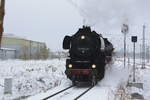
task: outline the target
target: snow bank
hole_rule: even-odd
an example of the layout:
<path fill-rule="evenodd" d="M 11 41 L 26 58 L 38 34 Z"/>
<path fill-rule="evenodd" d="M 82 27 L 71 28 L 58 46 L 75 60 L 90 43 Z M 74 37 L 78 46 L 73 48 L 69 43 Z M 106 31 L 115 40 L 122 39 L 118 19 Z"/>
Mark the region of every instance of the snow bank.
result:
<path fill-rule="evenodd" d="M 65 60 L 60 60 L 54 59 L 56 60 L 38 61 L 24 61 L 16 60 L 0 61 L 0 84 L 4 85 L 4 79 L 8 77 L 12 77 L 13 81 L 13 93 L 11 94 L 4 95 L 4 88 L 2 87 L 0 87 L 0 99 L 11 99 L 24 97 L 36 94 L 40 92 L 45 91 L 49 89 L 57 86 L 65 82 L 66 78 L 65 73 L 64 75 L 65 65 Z"/>

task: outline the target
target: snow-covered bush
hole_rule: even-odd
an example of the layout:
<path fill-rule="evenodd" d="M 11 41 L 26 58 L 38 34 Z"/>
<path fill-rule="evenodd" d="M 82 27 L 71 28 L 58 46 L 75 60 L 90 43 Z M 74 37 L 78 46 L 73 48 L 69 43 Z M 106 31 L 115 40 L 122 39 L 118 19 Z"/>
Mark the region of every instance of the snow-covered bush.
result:
<path fill-rule="evenodd" d="M 11 95 L 5 95 L 3 94 L 4 91 L 3 87 L 0 88 L 0 91 L 3 91 L 3 92 L 0 92 L 0 99 L 10 99 L 17 98 L 23 96 L 28 96 L 36 94 L 40 92 L 42 92 L 57 86 L 59 85 L 66 80 L 66 77 L 64 72 L 65 68 L 65 60 L 61 60 L 53 59 L 54 60 L 40 61 L 26 61 L 14 60 L 0 61 L 0 80 L 1 84 L 4 84 L 3 81 L 6 77 L 12 77 L 13 81 L 13 91 Z"/>

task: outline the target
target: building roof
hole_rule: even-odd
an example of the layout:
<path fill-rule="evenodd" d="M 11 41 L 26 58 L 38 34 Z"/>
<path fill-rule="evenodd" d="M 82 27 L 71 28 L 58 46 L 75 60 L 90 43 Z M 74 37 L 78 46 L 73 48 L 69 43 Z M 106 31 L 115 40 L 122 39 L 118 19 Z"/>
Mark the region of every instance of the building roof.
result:
<path fill-rule="evenodd" d="M 3 37 L 14 38 L 21 39 L 25 39 L 25 37 L 18 36 L 14 34 L 9 33 L 5 33 L 4 32 Z"/>
<path fill-rule="evenodd" d="M 41 44 L 45 44 L 46 46 L 45 42 L 36 41 L 28 39 L 27 39 L 24 37 L 18 36 L 14 34 L 10 33 L 4 33 L 3 36 L 5 38 L 11 38 L 24 40 L 33 42 Z"/>

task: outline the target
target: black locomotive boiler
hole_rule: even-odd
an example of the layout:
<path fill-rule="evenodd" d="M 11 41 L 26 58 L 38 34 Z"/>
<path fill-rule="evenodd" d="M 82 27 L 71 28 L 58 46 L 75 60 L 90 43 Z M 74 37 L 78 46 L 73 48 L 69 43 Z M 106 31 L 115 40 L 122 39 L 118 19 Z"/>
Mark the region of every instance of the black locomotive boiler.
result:
<path fill-rule="evenodd" d="M 65 36 L 63 43 L 63 49 L 68 49 L 69 51 L 69 56 L 67 60 L 66 58 L 66 70 L 65 72 L 67 76 L 73 83 L 75 85 L 81 82 L 87 82 L 92 84 L 93 85 L 94 85 L 100 80 L 104 77 L 105 70 L 105 66 L 107 62 L 111 60 L 111 58 L 113 50 L 113 45 L 106 39 L 108 38 L 103 38 L 99 33 L 98 35 L 95 31 L 91 31 L 91 28 L 87 26 L 83 26 L 83 28 L 80 28 L 74 35 L 70 36 Z"/>

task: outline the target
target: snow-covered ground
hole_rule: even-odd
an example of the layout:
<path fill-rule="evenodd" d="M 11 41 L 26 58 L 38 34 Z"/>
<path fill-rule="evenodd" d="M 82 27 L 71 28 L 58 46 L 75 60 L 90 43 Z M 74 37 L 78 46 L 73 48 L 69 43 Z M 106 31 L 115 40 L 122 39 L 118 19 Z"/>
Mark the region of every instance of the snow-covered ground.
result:
<path fill-rule="evenodd" d="M 136 62 L 135 64 L 136 68 L 135 73 L 136 78 L 135 76 L 135 82 L 133 82 L 133 72 L 130 73 L 131 77 L 129 79 L 129 83 L 135 83 L 142 84 L 144 85 L 139 87 L 132 86 L 134 87 L 126 87 L 125 89 L 126 95 L 133 94 L 133 93 L 137 93 L 143 96 L 144 98 L 144 100 L 149 100 L 150 98 L 150 62 L 149 64 L 147 60 L 145 60 L 146 64 L 145 62 L 145 67 L 146 68 L 142 69 L 142 60 L 140 59 L 136 59 L 135 62 Z M 129 64 L 133 69 L 133 59 L 130 59 Z M 119 61 L 123 61 L 123 59 L 119 59 Z"/>
<path fill-rule="evenodd" d="M 144 100 L 149 100 L 150 98 L 150 63 L 146 63 L 145 69 L 141 69 L 142 65 L 137 64 L 136 67 L 136 83 L 143 83 L 143 89 L 135 88 L 131 89 L 130 92 L 136 92 L 144 96 Z"/>
<path fill-rule="evenodd" d="M 12 82 L 13 85 L 12 90 L 13 90 L 12 94 L 4 94 L 4 87 L 1 87 L 0 85 L 0 100 L 20 98 L 22 98 L 26 96 L 34 95 L 41 92 L 46 91 L 61 84 L 64 84 L 66 80 L 67 81 L 66 77 L 64 73 L 65 65 L 65 60 L 61 60 L 53 59 L 55 60 L 39 61 L 28 61 L 14 60 L 0 61 L 0 84 L 3 85 L 4 85 L 4 79 L 9 77 L 9 78 L 11 77 L 13 81 Z"/>
<path fill-rule="evenodd" d="M 121 87 L 125 87 L 128 81 L 129 74 L 130 72 L 130 68 L 128 67 L 124 68 L 123 63 L 124 62 L 119 61 L 115 61 L 115 62 L 106 66 L 106 69 L 105 78 L 102 80 L 91 90 L 84 96 L 79 99 L 84 100 L 101 100 L 116 100 L 121 98 L 115 98 L 117 97 L 116 95 L 118 91 Z M 87 87 L 83 88 L 79 87 L 75 87 L 75 88 L 70 89 L 66 91 L 65 92 L 58 95 L 51 99 L 49 100 L 72 100 L 79 95 L 84 91 L 88 88 Z M 44 98 L 45 97 L 49 96 L 51 94 L 55 93 L 55 92 L 63 89 L 64 88 L 69 86 L 69 84 L 67 85 L 62 84 L 56 88 L 51 89 L 48 91 L 44 93 L 41 93 L 37 95 L 33 96 L 27 99 L 30 100 L 40 100 Z"/>
<path fill-rule="evenodd" d="M 0 100 L 2 100 L 23 99 L 24 98 L 30 100 L 38 100 L 42 99 L 47 96 L 65 88 L 71 85 L 71 81 L 67 79 L 64 73 L 65 67 L 65 60 L 63 59 L 59 60 L 55 59 L 54 60 L 40 61 L 28 61 L 14 60 L 0 61 L 0 85 L 4 85 L 4 79 L 10 77 L 13 79 L 13 90 L 12 94 L 4 94 L 4 87 L 0 87 Z M 84 100 L 92 100 L 90 99 L 97 100 L 120 100 L 121 96 L 126 96 L 124 95 L 133 93 L 137 92 L 143 95 L 145 99 L 145 100 L 149 100 L 150 96 L 150 78 L 149 80 L 150 74 L 150 64 L 146 64 L 146 69 L 141 69 L 141 65 L 137 64 L 136 67 L 137 67 L 136 74 L 136 82 L 145 83 L 143 84 L 144 88 L 143 89 L 133 88 L 129 88 L 131 89 L 126 88 L 127 82 L 132 80 L 132 76 L 130 79 L 129 76 L 133 74 L 131 73 L 132 67 L 132 63 L 130 63 L 128 67 L 124 68 L 123 64 L 123 60 L 122 58 L 118 58 L 112 63 L 107 65 L 106 67 L 106 71 L 104 79 L 100 81 L 97 85 L 84 96 L 79 99 Z M 81 93 L 87 89 L 87 87 L 82 88 L 76 87 L 75 87 L 51 99 L 54 100 L 72 100 Z M 140 63 L 139 60 L 136 60 L 137 63 Z M 125 99 L 128 100 L 128 98 Z M 125 93 L 120 93 L 123 92 Z"/>
<path fill-rule="evenodd" d="M 144 94 L 143 92 L 145 99 L 145 100 L 149 100 L 150 98 L 150 66 L 147 66 L 148 68 L 144 70 L 143 71 L 143 75 L 144 89 Z"/>

